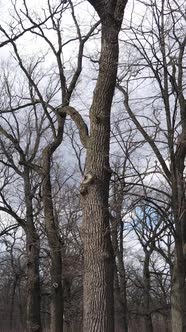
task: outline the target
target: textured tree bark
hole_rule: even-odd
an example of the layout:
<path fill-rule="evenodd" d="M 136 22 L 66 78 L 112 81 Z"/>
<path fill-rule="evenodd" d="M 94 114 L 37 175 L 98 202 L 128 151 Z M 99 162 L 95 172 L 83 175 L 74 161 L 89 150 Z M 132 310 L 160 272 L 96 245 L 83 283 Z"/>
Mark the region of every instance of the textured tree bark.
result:
<path fill-rule="evenodd" d="M 58 232 L 58 228 L 55 222 L 53 207 L 52 194 L 50 172 L 50 165 L 51 161 L 52 151 L 51 147 L 47 147 L 43 153 L 43 182 L 42 186 L 43 202 L 44 209 L 45 223 L 48 241 L 50 250 L 51 264 L 51 317 L 50 332 L 63 332 L 63 299 L 62 276 L 62 268 L 61 249 L 61 245 L 59 236 Z"/>
<path fill-rule="evenodd" d="M 171 310 L 172 332 L 185 332 L 186 330 L 185 317 L 185 310 L 184 312 L 185 304 L 185 273 L 184 269 L 185 269 L 184 265 L 185 263 L 183 258 L 182 249 L 182 243 L 178 241 L 175 245 L 175 257 L 173 274 L 172 283 L 171 305 Z"/>
<path fill-rule="evenodd" d="M 110 123 L 110 119 L 111 105 L 116 81 L 118 58 L 118 36 L 122 21 L 124 9 L 126 1 L 111 1 L 108 3 L 105 1 L 91 1 L 102 21 L 102 40 L 99 73 L 90 112 L 90 137 L 87 145 L 86 166 L 85 180 L 82 184 L 81 196 L 81 201 L 83 213 L 83 226 L 82 231 L 84 250 L 84 325 L 84 332 L 114 332 L 114 308 L 113 289 L 114 267 L 114 258 L 110 235 L 108 202 L 110 174 L 109 157 Z"/>
<path fill-rule="evenodd" d="M 186 35 L 179 45 L 178 68 L 177 79 L 173 76 L 172 86 L 175 87 L 177 94 L 179 103 L 179 107 L 181 122 L 181 133 L 178 137 L 176 153 L 172 159 L 172 204 L 175 222 L 175 229 L 176 233 L 175 238 L 175 257 L 173 274 L 172 285 L 171 310 L 172 318 L 172 332 L 186 332 L 186 256 L 186 207 L 185 184 L 185 177 L 184 173 L 186 154 L 186 101 L 184 93 L 184 78 L 183 71 L 184 65 L 183 65 L 186 43 Z"/>
<path fill-rule="evenodd" d="M 40 243 L 39 238 L 37 232 L 35 228 L 33 217 L 33 210 L 31 189 L 29 169 L 28 167 L 24 167 L 24 189 L 25 193 L 26 215 L 26 224 L 25 228 L 26 234 L 26 239 L 27 261 L 27 293 L 28 291 L 27 298 L 27 332 L 41 332 L 42 330 L 41 326 L 40 309 L 40 288 L 39 265 L 39 259 Z"/>
<path fill-rule="evenodd" d="M 175 221 L 175 229 L 176 233 L 175 240 L 175 253 L 172 283 L 171 307 L 172 325 L 172 332 L 186 332 L 186 300 L 185 302 L 186 294 L 186 205 L 184 177 L 183 178 L 184 163 L 186 152 L 185 140 L 181 142 L 176 154 L 175 166 L 173 174 L 175 175 L 172 182 L 173 184 L 172 193 L 173 191 L 173 209 Z"/>

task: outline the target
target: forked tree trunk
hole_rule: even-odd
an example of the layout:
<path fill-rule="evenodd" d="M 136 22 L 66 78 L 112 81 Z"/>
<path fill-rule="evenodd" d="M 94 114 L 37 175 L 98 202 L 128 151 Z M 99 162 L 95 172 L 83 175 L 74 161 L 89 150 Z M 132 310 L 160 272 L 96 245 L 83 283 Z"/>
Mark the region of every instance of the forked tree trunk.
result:
<path fill-rule="evenodd" d="M 91 3 L 97 11 L 102 21 L 102 39 L 100 63 L 99 73 L 90 112 L 90 137 L 87 145 L 86 166 L 85 180 L 82 184 L 83 187 L 81 191 L 82 195 L 81 201 L 83 213 L 83 227 L 82 231 L 84 250 L 84 332 L 114 332 L 114 307 L 113 290 L 114 268 L 114 258 L 110 235 L 108 202 L 110 174 L 109 157 L 110 123 L 110 119 L 111 105 L 116 81 L 118 58 L 118 35 L 121 25 L 126 1 L 106 1 L 92 0 Z"/>
<path fill-rule="evenodd" d="M 40 244 L 39 237 L 36 230 L 34 223 L 33 214 L 33 209 L 31 188 L 30 179 L 29 168 L 25 166 L 24 171 L 24 189 L 25 193 L 26 215 L 26 224 L 25 228 L 26 236 L 27 263 L 27 321 L 26 328 L 27 332 L 41 332 L 42 330 L 41 326 L 40 309 L 40 288 L 39 265 L 39 260 Z"/>

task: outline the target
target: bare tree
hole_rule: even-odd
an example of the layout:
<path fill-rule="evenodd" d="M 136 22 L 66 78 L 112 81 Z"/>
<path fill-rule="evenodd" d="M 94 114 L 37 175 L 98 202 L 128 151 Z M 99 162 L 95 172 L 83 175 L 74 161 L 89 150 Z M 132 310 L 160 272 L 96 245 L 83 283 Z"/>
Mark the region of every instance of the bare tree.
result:
<path fill-rule="evenodd" d="M 186 331 L 185 299 L 185 277 L 186 273 L 185 252 L 184 248 L 185 244 L 185 199 L 184 186 L 185 178 L 184 171 L 185 149 L 185 92 L 184 77 L 185 55 L 185 46 L 186 42 L 184 29 L 185 19 L 183 5 L 174 1 L 152 1 L 148 4 L 142 1 L 139 2 L 146 12 L 141 22 L 134 23 L 134 25 L 130 26 L 132 34 L 127 42 L 129 48 L 135 49 L 137 53 L 136 64 L 131 59 L 131 67 L 125 77 L 127 84 L 119 87 L 124 97 L 125 108 L 134 124 L 151 148 L 155 157 L 158 161 L 158 166 L 166 182 L 165 186 L 169 186 L 172 199 L 171 205 L 174 216 L 175 236 L 175 257 L 174 270 L 172 282 L 172 325 L 173 331 Z M 148 91 L 144 88 L 142 97 L 144 112 L 137 106 L 141 120 L 137 115 L 133 108 L 131 99 L 132 89 L 140 88 L 142 82 L 153 84 L 155 88 Z M 131 85 L 135 76 L 136 87 Z M 151 24 L 149 24 L 149 17 L 153 18 Z M 148 97 L 152 98 L 150 104 Z"/>
<path fill-rule="evenodd" d="M 37 135 L 34 141 L 33 135 L 34 136 L 28 125 L 28 140 L 22 143 L 22 134 L 24 133 L 24 129 L 19 124 L 18 118 L 13 115 L 7 127 L 6 124 L 6 118 L 1 114 L 1 120 L 2 124 L 0 127 L 1 136 L 0 140 L 1 152 L 1 158 L 0 162 L 5 171 L 4 176 L 4 182 L 1 189 L 1 203 L 0 210 L 7 213 L 17 221 L 20 226 L 24 229 L 26 236 L 27 262 L 27 278 L 28 276 L 27 290 L 28 294 L 27 299 L 27 331 L 41 331 L 40 308 L 40 287 L 39 264 L 40 241 L 35 222 L 36 209 L 34 212 L 33 201 L 34 197 L 37 193 L 40 182 L 36 184 L 38 178 L 34 179 L 33 171 L 28 160 L 33 160 L 37 154 L 42 130 L 43 119 L 41 119 L 40 123 L 36 117 L 38 128 Z M 12 195 L 10 195 L 10 200 L 7 194 L 12 191 L 12 187 L 16 182 L 18 186 L 22 187 L 23 193 L 22 197 L 15 203 L 11 201 Z M 31 110 L 29 116 L 30 126 L 32 119 L 35 110 Z M 26 213 L 22 215 L 19 205 L 25 206 Z M 7 187 L 9 187 L 8 193 L 7 191 Z M 8 177 L 5 177 L 6 172 Z"/>
<path fill-rule="evenodd" d="M 26 266 L 25 261 L 25 252 L 22 246 L 24 240 L 19 236 L 20 228 L 18 227 L 13 230 L 10 230 L 5 233 L 1 235 L 0 241 L 1 245 L 0 267 L 0 272 L 1 284 L 0 288 L 1 296 L 1 321 L 2 319 L 1 329 L 9 330 L 12 331 L 16 329 L 20 330 L 24 329 L 25 325 L 24 319 L 26 312 L 24 309 L 25 305 L 25 298 L 27 297 L 22 296 L 23 285 L 25 284 L 25 270 Z"/>
<path fill-rule="evenodd" d="M 54 213 L 51 178 L 51 168 L 52 158 L 55 152 L 62 142 L 63 136 L 66 113 L 60 113 L 54 101 L 55 97 L 58 100 L 57 105 L 68 105 L 81 73 L 84 48 L 85 44 L 99 25 L 100 21 L 93 20 L 89 30 L 84 34 L 81 30 L 75 12 L 75 8 L 71 2 L 60 2 L 53 5 L 49 0 L 46 9 L 41 15 L 31 10 L 27 2 L 24 1 L 22 11 L 19 10 L 16 3 L 14 5 L 14 17 L 18 23 L 19 27 L 24 33 L 26 29 L 22 22 L 22 13 L 28 25 L 32 24 L 33 28 L 30 30 L 32 34 L 41 39 L 49 49 L 55 61 L 58 75 L 54 73 L 55 83 L 49 81 L 45 94 L 40 84 L 40 79 L 36 74 L 36 68 L 42 61 L 40 58 L 36 59 L 35 63 L 30 66 L 24 61 L 24 56 L 22 56 L 16 43 L 16 38 L 12 38 L 8 31 L 3 30 L 4 35 L 13 48 L 14 55 L 21 70 L 26 77 L 30 87 L 31 94 L 29 100 L 34 105 L 41 104 L 46 119 L 48 120 L 49 134 L 50 139 L 45 141 L 42 151 L 41 164 L 34 160 L 29 160 L 29 164 L 23 157 L 21 163 L 28 171 L 28 167 L 37 171 L 42 179 L 42 199 L 44 211 L 46 231 L 50 250 L 51 266 L 51 331 L 58 332 L 63 330 L 63 300 L 62 277 L 62 268 L 61 249 L 62 245 Z M 63 51 L 64 47 L 74 41 L 78 41 L 78 49 L 76 65 L 72 73 L 71 77 L 67 82 L 63 57 Z M 63 21 L 63 16 L 66 10 L 70 11 L 72 20 L 76 31 L 75 36 L 64 42 L 62 25 Z M 43 15 L 44 16 L 50 17 L 41 25 Z M 53 31 L 53 36 L 47 33 L 51 30 Z M 27 181 L 25 190 L 29 190 Z"/>
<path fill-rule="evenodd" d="M 86 167 L 84 179 L 80 187 L 83 216 L 83 224 L 82 233 L 84 249 L 84 331 L 114 331 L 113 281 L 114 259 L 109 227 L 109 212 L 108 208 L 109 186 L 110 177 L 111 173 L 109 163 L 110 112 L 114 91 L 117 72 L 118 54 L 118 35 L 120 31 L 123 17 L 124 9 L 127 1 L 111 1 L 107 3 L 104 1 L 90 1 L 101 20 L 102 25 L 101 32 L 101 51 L 99 63 L 99 71 L 90 112 L 90 134 L 88 134 L 88 129 L 79 113 L 73 107 L 65 107 L 61 110 L 70 115 L 77 125 L 79 129 L 81 141 L 86 149 Z"/>

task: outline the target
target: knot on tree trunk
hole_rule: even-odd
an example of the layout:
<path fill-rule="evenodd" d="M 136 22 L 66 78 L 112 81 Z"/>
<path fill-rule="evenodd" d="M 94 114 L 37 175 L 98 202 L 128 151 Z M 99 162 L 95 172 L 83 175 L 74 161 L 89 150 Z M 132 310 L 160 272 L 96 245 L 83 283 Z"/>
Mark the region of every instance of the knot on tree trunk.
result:
<path fill-rule="evenodd" d="M 80 191 L 81 195 L 86 195 L 88 192 L 88 186 L 93 183 L 95 179 L 94 175 L 90 174 L 92 173 L 87 173 L 84 177 L 84 178 L 80 186 Z"/>
<path fill-rule="evenodd" d="M 185 166 L 184 163 L 186 155 L 186 135 L 185 133 L 181 133 L 178 137 L 177 142 L 177 147 L 175 156 L 176 160 L 176 165 L 180 173 L 184 173 L 183 172 Z"/>

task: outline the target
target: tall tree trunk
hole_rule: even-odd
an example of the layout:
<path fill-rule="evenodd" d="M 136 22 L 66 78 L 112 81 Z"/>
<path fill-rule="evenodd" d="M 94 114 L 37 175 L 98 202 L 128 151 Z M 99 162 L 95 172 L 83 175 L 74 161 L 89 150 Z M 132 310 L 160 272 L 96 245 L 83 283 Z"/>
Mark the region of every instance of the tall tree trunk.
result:
<path fill-rule="evenodd" d="M 184 104 L 181 108 L 182 112 L 184 109 L 184 118 L 182 115 L 182 132 L 178 139 L 177 150 L 175 156 L 175 160 L 173 161 L 172 168 L 173 179 L 172 180 L 172 197 L 173 201 L 172 203 L 174 215 L 175 223 L 175 230 L 176 234 L 175 239 L 175 253 L 173 274 L 172 283 L 171 307 L 172 323 L 172 332 L 186 332 L 186 266 L 186 207 L 185 186 L 184 171 L 185 165 L 184 165 L 186 153 L 186 121 L 185 117 L 186 105 L 185 101 Z"/>
<path fill-rule="evenodd" d="M 63 299 L 62 276 L 62 266 L 61 249 L 61 245 L 59 236 L 58 231 L 58 227 L 56 224 L 54 214 L 52 196 L 51 181 L 50 174 L 51 152 L 50 146 L 44 150 L 43 155 L 43 183 L 42 187 L 45 222 L 46 229 L 49 247 L 50 248 L 51 266 L 51 320 L 50 332 L 63 332 Z"/>
<path fill-rule="evenodd" d="M 126 281 L 125 284 L 121 285 L 121 282 L 125 280 L 123 280 L 121 281 L 120 277 L 117 272 L 120 274 L 119 270 L 116 266 L 116 263 L 115 266 L 114 284 L 115 302 L 115 312 L 116 332 L 117 330 L 117 325 L 119 329 L 119 331 L 126 332 L 128 332 L 128 317 L 126 289 Z"/>
<path fill-rule="evenodd" d="M 125 2 L 115 1 L 105 2 L 107 1 L 90 1 L 100 16 L 102 21 L 102 39 L 100 63 L 99 73 L 94 95 L 93 101 L 90 112 L 90 135 L 87 147 L 85 179 L 82 184 L 83 188 L 81 201 L 83 213 L 83 233 L 82 231 L 84 250 L 84 332 L 114 332 L 114 306 L 113 289 L 114 267 L 114 258 L 110 234 L 108 202 L 110 174 L 109 157 L 110 125 L 110 119 L 111 105 L 116 81 L 118 58 L 118 34 L 120 30 L 123 14 Z"/>
<path fill-rule="evenodd" d="M 184 312 L 185 304 L 185 271 L 183 254 L 182 249 L 182 242 L 177 240 L 176 239 L 175 248 L 175 252 L 174 265 L 172 283 L 171 305 L 171 310 L 172 332 L 185 332 L 186 330 L 185 317 L 185 310 Z"/>
<path fill-rule="evenodd" d="M 120 330 L 124 332 L 128 332 L 128 310 L 127 303 L 126 280 L 126 276 L 123 255 L 123 224 L 122 220 L 121 215 L 119 212 L 117 217 L 112 219 L 112 243 L 114 251 L 115 261 L 115 287 L 116 299 L 115 308 L 118 312 L 117 319 L 119 323 Z M 119 227 L 119 233 L 120 243 L 118 246 L 118 225 Z M 120 208 L 120 213 L 123 206 L 119 204 Z"/>
<path fill-rule="evenodd" d="M 37 232 L 35 228 L 33 217 L 33 210 L 31 189 L 29 169 L 28 167 L 24 167 L 24 187 L 25 193 L 26 215 L 26 230 L 25 228 L 26 236 L 27 263 L 27 325 L 27 332 L 41 332 L 42 330 L 41 326 L 40 309 L 40 288 L 39 265 L 39 261 L 40 243 L 39 238 Z"/>
<path fill-rule="evenodd" d="M 176 237 L 175 240 L 175 258 L 173 276 L 172 299 L 172 332 L 186 332 L 186 261 L 186 207 L 185 184 L 185 177 L 184 173 L 186 154 L 186 100 L 184 92 L 185 92 L 184 86 L 185 82 L 183 68 L 184 70 L 184 64 L 186 41 L 186 36 L 179 44 L 179 50 L 177 72 L 177 82 L 174 77 L 173 85 L 176 89 L 177 95 L 179 102 L 179 107 L 182 131 L 177 140 L 177 147 L 174 160 L 172 157 L 172 172 L 173 176 L 172 183 L 172 195 L 173 201 L 172 203 L 175 220 Z"/>
<path fill-rule="evenodd" d="M 120 216 L 119 220 L 120 222 L 120 246 L 118 254 L 118 262 L 119 280 L 120 288 L 121 300 L 123 315 L 123 330 L 124 332 L 128 332 L 128 311 L 127 300 L 126 281 L 126 275 L 124 261 L 123 252 L 124 254 L 123 241 L 123 234 L 124 226 L 121 215 Z"/>
<path fill-rule="evenodd" d="M 31 231 L 27 226 L 26 242 L 27 254 L 27 293 L 27 332 L 41 332 L 42 330 L 41 326 L 40 311 L 40 295 L 39 260 L 39 238 L 34 229 Z"/>
<path fill-rule="evenodd" d="M 151 314 L 150 307 L 150 273 L 149 268 L 150 254 L 152 253 L 145 251 L 144 265 L 143 269 L 143 273 L 144 291 L 144 312 L 145 328 L 145 332 L 153 332 L 153 327 Z"/>

